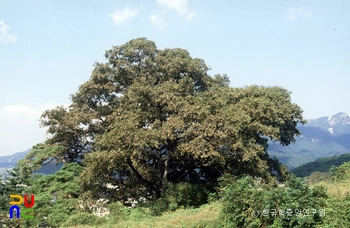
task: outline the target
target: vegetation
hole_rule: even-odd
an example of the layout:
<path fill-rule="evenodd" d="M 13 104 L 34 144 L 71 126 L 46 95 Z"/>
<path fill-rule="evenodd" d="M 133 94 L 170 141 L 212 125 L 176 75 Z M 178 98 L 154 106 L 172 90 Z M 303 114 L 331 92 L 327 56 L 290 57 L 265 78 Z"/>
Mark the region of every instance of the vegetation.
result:
<path fill-rule="evenodd" d="M 276 159 L 270 157 L 266 150 L 270 140 L 286 145 L 292 143 L 299 132 L 296 128 L 298 123 L 305 123 L 299 106 L 291 102 L 290 92 L 280 87 L 249 86 L 242 88 L 230 88 L 227 75 L 216 75 L 212 77 L 206 73 L 209 69 L 201 59 L 193 59 L 185 49 L 157 49 L 153 42 L 141 37 L 106 51 L 107 63 L 97 63 L 90 80 L 80 86 L 78 92 L 72 95 L 72 103 L 69 108 L 59 107 L 43 112 L 40 125 L 46 126 L 51 137 L 43 144 L 36 144 L 30 153 L 14 169 L 8 182 L 1 186 L 2 223 L 9 227 L 64 227 L 85 225 L 103 227 L 158 227 L 321 227 L 326 224 L 348 224 L 345 217 L 341 217 L 341 223 L 332 221 L 318 213 L 299 218 L 296 210 L 327 208 L 341 203 L 328 195 L 326 189 L 321 186 L 310 187 L 307 182 L 289 175 L 287 169 Z M 9 208 L 9 194 L 35 194 L 35 219 L 13 219 L 5 218 Z M 50 160 L 61 161 L 65 163 L 61 170 L 54 174 L 43 176 L 34 172 Z M 293 210 L 291 216 L 262 214 L 267 210 Z M 339 174 L 348 175 L 346 168 L 334 169 L 333 181 L 341 181 Z M 277 183 L 286 181 L 285 187 L 278 187 Z"/>
<path fill-rule="evenodd" d="M 209 76 L 207 67 L 203 60 L 191 57 L 187 51 L 179 48 L 159 50 L 152 41 L 140 37 L 106 51 L 107 63 L 97 63 L 90 80 L 80 86 L 78 92 L 72 95 L 72 103 L 69 108 L 60 107 L 43 112 L 40 125 L 48 127 L 48 133 L 53 136 L 46 142 L 48 147 L 54 146 L 54 150 L 39 153 L 67 162 L 83 162 L 84 168 L 80 177 L 80 184 L 84 198 L 98 199 L 101 197 L 125 201 L 130 198 L 160 199 L 171 185 L 183 182 L 194 184 L 199 182 L 213 189 L 218 186 L 218 178 L 227 173 L 237 176 L 249 174 L 269 180 L 274 175 L 281 181 L 286 178 L 287 169 L 275 159 L 270 158 L 267 152 L 268 139 L 286 145 L 294 141 L 294 136 L 300 134 L 296 127 L 298 123 L 305 123 L 299 106 L 291 102 L 289 91 L 277 86 L 272 87 L 250 86 L 242 88 L 230 88 L 228 77 L 224 75 Z M 43 158 L 35 153 L 35 161 L 42 162 Z M 112 185 L 119 188 L 108 188 Z"/>
<path fill-rule="evenodd" d="M 345 162 L 350 161 L 350 154 L 341 154 L 343 155 L 327 157 L 318 159 L 315 161 L 307 163 L 291 170 L 290 172 L 299 177 L 304 177 L 309 176 L 314 172 L 322 172 L 324 173 L 329 172 L 332 166 L 339 166 Z"/>
<path fill-rule="evenodd" d="M 350 223 L 348 215 L 350 211 L 349 193 L 342 195 L 333 195 L 330 186 L 334 188 L 346 183 L 349 190 L 350 170 L 350 161 L 341 166 L 333 169 L 333 179 L 327 183 L 323 182 L 310 185 L 299 178 L 290 177 L 283 187 L 272 183 L 264 183 L 259 179 L 248 176 L 240 178 L 226 175 L 220 179 L 221 187 L 218 195 L 213 194 L 208 196 L 208 203 L 198 207 L 188 205 L 192 202 L 184 200 L 181 207 L 170 207 L 168 202 L 181 201 L 178 199 L 187 199 L 186 194 L 193 194 L 193 189 L 187 189 L 183 187 L 178 188 L 183 190 L 177 193 L 179 198 L 173 198 L 171 194 L 163 199 L 140 205 L 134 208 L 128 208 L 120 203 L 112 203 L 108 205 L 111 214 L 104 217 L 99 217 L 78 208 L 73 209 L 70 213 L 66 209 L 73 206 L 68 204 L 68 199 L 63 199 L 64 194 L 58 194 L 62 201 L 50 202 L 46 200 L 46 206 L 41 203 L 40 207 L 36 207 L 41 213 L 52 208 L 57 208 L 56 213 L 50 213 L 38 224 L 49 225 L 54 222 L 61 227 L 347 227 Z M 13 221 L 22 222 L 17 227 L 33 227 L 34 221 L 40 221 L 37 210 L 35 220 L 15 219 L 5 221 L 8 227 L 13 227 Z M 51 179 L 53 186 L 60 182 L 60 178 L 54 175 L 45 176 L 43 179 Z M 169 206 L 160 209 L 161 203 Z M 44 186 L 35 192 L 49 188 Z M 57 172 L 58 176 L 66 176 L 62 173 Z M 36 201 L 45 202 L 40 197 Z M 69 168 L 76 167 L 76 163 Z"/>
<path fill-rule="evenodd" d="M 325 190 L 321 187 L 315 187 L 310 189 L 307 184 L 303 183 L 301 179 L 291 178 L 287 181 L 285 187 L 281 187 L 266 185 L 257 185 L 251 177 L 247 177 L 230 183 L 223 191 L 222 202 L 223 207 L 220 219 L 225 227 L 289 227 L 314 227 L 323 224 L 324 214 L 319 210 L 324 210 L 327 197 Z"/>

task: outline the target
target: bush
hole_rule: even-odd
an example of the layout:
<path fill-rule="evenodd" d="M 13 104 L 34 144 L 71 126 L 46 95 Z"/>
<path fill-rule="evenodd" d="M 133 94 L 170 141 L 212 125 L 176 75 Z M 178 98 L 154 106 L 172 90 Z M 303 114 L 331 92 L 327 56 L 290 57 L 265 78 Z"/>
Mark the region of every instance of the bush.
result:
<path fill-rule="evenodd" d="M 264 196 L 263 192 L 256 190 L 252 188 L 253 184 L 253 180 L 250 178 L 246 178 L 240 179 L 232 183 L 232 180 L 230 176 L 225 176 L 222 180 L 224 184 L 222 191 L 222 209 L 220 217 L 223 226 L 228 227 L 258 227 L 261 223 L 258 217 L 252 216 L 254 212 L 259 210 L 263 206 L 262 204 Z"/>
<path fill-rule="evenodd" d="M 327 200 L 327 209 L 325 221 L 326 226 L 323 226 L 328 228 L 337 227 L 350 227 L 350 195 L 349 195 L 344 198 L 332 197 Z"/>
<path fill-rule="evenodd" d="M 194 207 L 198 207 L 204 204 L 208 203 L 208 197 L 211 192 L 207 186 L 203 183 L 199 182 L 192 183 L 188 182 L 179 182 L 181 183 L 174 184 L 169 187 L 165 194 L 165 198 L 169 203 L 169 208 L 170 210 L 174 210 L 181 207 L 185 208 Z"/>
<path fill-rule="evenodd" d="M 299 178 L 292 178 L 286 183 L 286 187 L 275 187 L 262 184 L 258 187 L 252 177 L 246 177 L 229 182 L 226 176 L 226 181 L 222 189 L 222 209 L 220 217 L 223 226 L 230 227 L 284 227 L 314 227 L 317 225 L 324 224 L 324 217 L 320 213 L 319 209 L 325 209 L 327 196 L 324 188 L 318 187 L 311 189 Z M 319 213 L 311 213 L 315 210 Z"/>
<path fill-rule="evenodd" d="M 109 213 L 108 218 L 113 220 L 115 222 L 125 219 L 130 213 L 129 210 L 131 210 L 127 208 L 122 204 L 118 202 L 114 202 L 116 203 L 110 203 L 108 206 L 108 210 L 110 211 L 110 215 Z"/>
<path fill-rule="evenodd" d="M 155 200 L 151 200 L 142 205 L 144 207 L 149 209 L 151 215 L 154 216 L 158 216 L 162 215 L 162 213 L 169 210 L 169 202 L 168 200 L 164 198 L 162 198 Z"/>
<path fill-rule="evenodd" d="M 335 182 L 339 182 L 346 181 L 350 179 L 350 162 L 346 162 L 341 165 L 342 166 L 337 167 L 333 166 L 331 168 L 331 172 L 332 180 Z"/>
<path fill-rule="evenodd" d="M 196 182 L 182 182 L 175 184 L 169 184 L 166 193 L 160 198 L 155 200 L 151 200 L 141 205 L 143 207 L 149 209 L 149 213 L 153 216 L 160 216 L 164 212 L 170 210 L 175 210 L 179 208 L 189 208 L 198 207 L 204 204 L 208 203 L 209 196 L 214 197 L 212 193 L 213 191 L 212 189 L 203 183 L 198 181 Z"/>

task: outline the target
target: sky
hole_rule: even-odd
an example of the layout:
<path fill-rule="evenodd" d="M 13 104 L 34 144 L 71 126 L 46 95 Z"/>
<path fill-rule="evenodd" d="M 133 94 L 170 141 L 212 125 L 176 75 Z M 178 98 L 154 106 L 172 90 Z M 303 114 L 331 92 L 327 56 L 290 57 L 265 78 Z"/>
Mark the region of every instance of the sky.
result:
<path fill-rule="evenodd" d="M 39 119 L 42 112 L 58 105 L 70 105 L 70 95 L 76 92 L 79 86 L 90 78 L 95 62 L 105 62 L 104 53 L 113 46 L 121 45 L 135 38 L 144 37 L 155 42 L 158 49 L 171 48 L 182 48 L 188 50 L 192 57 L 203 59 L 210 68 L 209 75 L 228 74 L 232 87 L 240 87 L 253 84 L 267 86 L 281 86 L 291 91 L 292 101 L 303 108 L 305 118 L 311 119 L 343 112 L 350 113 L 350 1 L 346 0 L 327 1 L 323 0 L 308 1 L 288 0 L 271 1 L 247 0 L 243 1 L 229 0 L 206 1 L 194 0 L 127 0 L 102 1 L 74 0 L 0 0 L 0 156 L 7 155 L 26 150 L 38 143 L 45 141 L 46 129 L 39 126 Z"/>

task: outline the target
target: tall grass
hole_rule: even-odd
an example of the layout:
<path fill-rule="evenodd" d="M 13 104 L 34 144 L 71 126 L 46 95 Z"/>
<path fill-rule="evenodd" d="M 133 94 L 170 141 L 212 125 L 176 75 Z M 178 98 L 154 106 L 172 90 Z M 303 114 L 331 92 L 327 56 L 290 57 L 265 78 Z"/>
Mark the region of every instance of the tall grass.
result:
<path fill-rule="evenodd" d="M 152 216 L 136 215 L 143 212 L 137 210 L 116 223 L 111 223 L 107 221 L 105 224 L 101 224 L 98 226 L 73 226 L 70 228 L 90 228 L 94 227 L 105 228 L 122 228 L 126 227 L 149 228 L 180 228 L 184 227 L 205 228 L 212 228 L 217 227 L 218 221 L 217 221 L 222 203 L 216 202 L 204 205 L 198 208 L 192 209 L 179 209 L 175 211 L 166 212 L 160 216 Z"/>
<path fill-rule="evenodd" d="M 323 181 L 322 181 L 311 185 L 314 186 L 324 186 L 326 189 L 329 196 L 333 197 L 344 198 L 349 195 L 350 195 L 350 183 L 344 183 L 346 182 L 338 183 Z"/>

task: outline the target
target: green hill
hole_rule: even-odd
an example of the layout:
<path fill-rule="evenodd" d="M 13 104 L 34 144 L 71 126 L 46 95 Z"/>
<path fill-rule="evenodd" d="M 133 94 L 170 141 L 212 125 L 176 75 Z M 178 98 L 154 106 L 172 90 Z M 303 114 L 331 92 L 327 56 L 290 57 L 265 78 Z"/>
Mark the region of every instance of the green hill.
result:
<path fill-rule="evenodd" d="M 290 172 L 297 176 L 298 177 L 304 177 L 309 176 L 314 172 L 328 172 L 331 167 L 334 166 L 339 166 L 345 162 L 350 161 L 350 153 L 346 154 L 343 154 L 338 156 L 334 156 L 322 158 L 316 160 L 312 162 L 307 163 L 291 170 Z"/>

